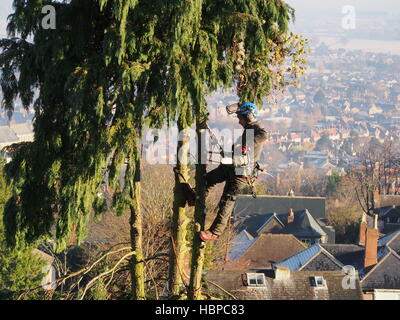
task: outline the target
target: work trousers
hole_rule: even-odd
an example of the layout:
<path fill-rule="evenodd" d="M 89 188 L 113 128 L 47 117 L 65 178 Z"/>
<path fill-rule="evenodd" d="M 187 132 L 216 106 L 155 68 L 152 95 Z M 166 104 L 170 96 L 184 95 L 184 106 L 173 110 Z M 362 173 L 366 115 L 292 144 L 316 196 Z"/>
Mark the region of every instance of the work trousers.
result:
<path fill-rule="evenodd" d="M 232 213 L 236 197 L 248 184 L 246 177 L 235 175 L 235 168 L 231 165 L 219 165 L 217 168 L 207 173 L 206 180 L 207 185 L 206 194 L 207 196 L 212 187 L 219 183 L 226 182 L 218 207 L 217 215 L 209 230 L 218 236 L 222 234 L 228 224 L 231 213 Z"/>

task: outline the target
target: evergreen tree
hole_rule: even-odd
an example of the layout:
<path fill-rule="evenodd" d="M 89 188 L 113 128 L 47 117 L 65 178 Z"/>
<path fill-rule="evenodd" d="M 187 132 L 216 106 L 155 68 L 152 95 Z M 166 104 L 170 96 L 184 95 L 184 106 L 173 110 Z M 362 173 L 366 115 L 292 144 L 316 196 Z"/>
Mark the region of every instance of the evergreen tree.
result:
<path fill-rule="evenodd" d="M 329 176 L 328 177 L 327 185 L 326 188 L 326 192 L 328 195 L 332 195 L 336 190 L 338 186 L 340 183 L 341 179 L 340 175 L 336 172 L 333 172 L 333 174 Z"/>
<path fill-rule="evenodd" d="M 253 101 L 258 103 L 273 90 L 279 89 L 293 82 L 304 70 L 305 41 L 298 36 L 288 33 L 288 26 L 290 19 L 293 15 L 293 10 L 281 1 L 236 1 L 202 1 L 202 12 L 198 11 L 201 16 L 201 23 L 198 39 L 193 47 L 194 49 L 188 56 L 192 57 L 191 64 L 193 69 L 191 73 L 192 77 L 187 81 L 196 116 L 197 143 L 198 149 L 195 181 L 197 195 L 194 220 L 197 232 L 205 228 L 205 180 L 206 168 L 204 163 L 198 160 L 206 158 L 204 140 L 200 138 L 205 132 L 205 123 L 207 119 L 207 107 L 203 98 L 220 85 L 227 87 L 235 84 L 241 101 Z M 204 259 L 204 244 L 196 234 L 193 238 L 189 298 L 196 299 L 201 298 L 201 282 Z M 285 64 L 288 60 L 292 61 L 290 67 Z"/>
<path fill-rule="evenodd" d="M 13 193 L 7 204 L 5 219 L 9 243 L 20 247 L 51 236 L 50 232 L 52 225 L 57 226 L 54 237 L 56 249 L 61 250 L 66 247 L 69 233 L 75 232 L 79 243 L 85 238 L 87 221 L 91 212 L 101 213 L 105 204 L 104 199 L 97 196 L 105 172 L 110 171 L 110 183 L 115 192 L 114 203 L 117 213 L 131 210 L 132 266 L 132 292 L 135 299 L 144 299 L 143 260 L 141 245 L 140 178 L 140 138 L 146 106 L 153 107 L 158 101 L 146 101 L 147 94 L 149 67 L 146 59 L 152 60 L 162 45 L 152 40 L 155 7 L 148 10 L 146 2 L 137 7 L 137 1 L 73 1 L 61 3 L 49 2 L 56 7 L 58 21 L 57 30 L 45 30 L 40 27 L 42 1 L 16 1 L 14 5 L 15 11 L 11 18 L 8 28 L 10 35 L 19 35 L 20 38 L 5 39 L 0 43 L 5 52 L 1 55 L 2 77 L 2 86 L 4 93 L 4 106 L 11 114 L 15 97 L 19 94 L 25 107 L 35 103 L 35 142 L 17 146 L 14 151 L 14 159 L 8 167 L 8 173 L 14 186 Z M 33 90 L 36 86 L 40 89 L 38 98 L 34 101 Z M 119 180 L 121 170 L 125 165 L 124 178 Z M 127 23 L 130 14 L 130 21 L 141 21 L 136 24 Z M 27 41 L 29 35 L 33 36 L 33 44 Z M 19 79 L 14 75 L 20 71 Z"/>
<path fill-rule="evenodd" d="M 75 232 L 79 243 L 85 238 L 87 224 L 91 211 L 98 215 L 104 211 L 105 200 L 97 195 L 107 172 L 110 186 L 114 193 L 113 205 L 118 214 L 130 209 L 131 214 L 132 276 L 132 294 L 135 299 L 145 299 L 143 253 L 141 248 L 142 220 L 140 205 L 140 141 L 145 121 L 151 127 L 177 120 L 180 128 L 187 128 L 196 120 L 198 136 L 204 132 L 204 123 L 207 119 L 206 95 L 221 86 L 236 84 L 241 100 L 261 101 L 270 91 L 288 84 L 304 71 L 304 40 L 288 32 L 288 23 L 294 11 L 280 0 L 193 1 L 75 0 L 62 2 L 14 0 L 14 10 L 8 26 L 9 35 L 16 37 L 0 41 L 0 47 L 5 51 L 0 55 L 1 83 L 4 94 L 4 107 L 11 115 L 15 98 L 20 96 L 24 106 L 35 105 L 35 142 L 15 145 L 12 162 L 6 168 L 14 188 L 5 209 L 5 222 L 8 243 L 22 249 L 26 244 L 53 237 L 57 250 L 65 249 L 70 232 Z M 191 298 L 200 298 L 203 246 L 195 235 L 193 245 L 191 283 Z M 205 164 L 198 164 L 196 168 L 196 190 L 198 194 L 195 211 L 195 224 L 199 229 L 204 228 L 204 187 Z M 41 9 L 44 4 L 53 4 L 57 13 L 57 29 L 41 29 Z M 174 219 L 176 228 L 181 227 L 182 205 L 176 205 Z M 178 249 L 182 247 L 183 229 L 174 231 Z M 39 96 L 35 99 L 34 88 L 39 88 Z M 50 233 L 52 225 L 56 227 L 55 235 Z M 205 149 L 198 149 L 200 159 Z"/>
<path fill-rule="evenodd" d="M 42 269 L 45 263 L 41 258 L 33 253 L 33 247 L 28 247 L 21 251 L 13 250 L 7 247 L 4 235 L 4 227 L 2 221 L 2 215 L 4 210 L 4 206 L 10 195 L 10 188 L 8 185 L 4 176 L 4 162 L 2 159 L 0 162 L 0 299 L 11 298 L 13 294 L 23 290 L 27 290 L 39 286 L 44 276 Z"/>

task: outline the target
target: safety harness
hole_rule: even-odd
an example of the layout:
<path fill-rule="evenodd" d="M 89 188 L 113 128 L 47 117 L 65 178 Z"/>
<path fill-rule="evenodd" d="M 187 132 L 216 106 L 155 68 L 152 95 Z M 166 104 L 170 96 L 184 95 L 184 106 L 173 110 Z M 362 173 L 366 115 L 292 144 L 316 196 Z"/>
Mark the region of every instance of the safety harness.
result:
<path fill-rule="evenodd" d="M 261 168 L 260 164 L 257 161 L 250 175 L 243 175 L 243 176 L 246 180 L 249 186 L 252 193 L 253 198 L 257 198 L 257 195 L 255 187 L 255 183 L 257 180 L 259 176 L 260 172 L 265 172 L 265 170 Z M 224 150 L 222 146 L 219 142 L 215 134 L 211 128 L 209 127 L 207 123 L 206 124 L 206 129 L 208 130 L 213 146 L 217 146 L 219 149 L 219 153 L 223 160 L 225 157 Z M 213 150 L 208 151 L 210 155 L 209 157 L 209 161 L 212 162 L 212 155 L 214 154 Z M 248 152 L 247 148 L 247 146 L 242 149 L 243 155 Z"/>
<path fill-rule="evenodd" d="M 255 187 L 255 183 L 259 177 L 260 173 L 271 175 L 261 168 L 260 164 L 257 161 L 252 169 L 250 174 L 243 174 L 242 177 L 246 179 L 247 183 L 250 188 L 253 199 L 257 197 L 257 195 Z M 195 202 L 195 192 L 186 179 L 179 170 L 175 166 L 174 171 L 181 179 L 181 185 L 185 194 L 187 202 L 189 206 L 194 206 Z M 223 160 L 217 163 L 228 164 L 230 163 L 224 163 L 225 156 L 224 149 L 213 131 L 206 122 L 206 128 L 209 132 L 213 148 L 216 146 L 218 148 L 218 152 L 214 152 L 213 149 L 209 151 L 209 162 L 217 162 L 212 159 L 213 154 L 219 154 Z M 242 148 L 242 155 L 247 155 L 247 147 Z M 243 170 L 248 164 L 248 163 L 243 165 Z M 231 159 L 231 164 L 233 164 L 233 159 Z M 238 166 L 239 169 L 242 166 Z"/>

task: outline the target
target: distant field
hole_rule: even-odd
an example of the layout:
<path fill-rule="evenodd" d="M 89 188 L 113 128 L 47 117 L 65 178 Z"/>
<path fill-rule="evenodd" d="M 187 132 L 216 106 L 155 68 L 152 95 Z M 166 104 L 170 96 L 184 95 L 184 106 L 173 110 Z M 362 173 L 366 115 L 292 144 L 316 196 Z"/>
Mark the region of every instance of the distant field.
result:
<path fill-rule="evenodd" d="M 370 52 L 381 53 L 385 53 L 389 54 L 400 55 L 400 41 L 375 40 L 355 39 L 347 39 L 344 41 L 338 37 L 332 37 L 318 36 L 317 39 L 326 43 L 330 48 L 335 49 L 343 48 L 347 50 L 361 50 Z"/>

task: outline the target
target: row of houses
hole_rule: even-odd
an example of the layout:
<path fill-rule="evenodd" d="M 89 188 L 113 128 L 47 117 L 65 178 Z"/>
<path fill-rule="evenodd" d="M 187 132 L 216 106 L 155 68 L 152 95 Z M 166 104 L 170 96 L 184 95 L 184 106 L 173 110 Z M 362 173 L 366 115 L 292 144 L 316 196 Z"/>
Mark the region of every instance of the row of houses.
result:
<path fill-rule="evenodd" d="M 18 142 L 33 141 L 34 137 L 32 121 L 21 123 L 17 123 L 6 125 L 0 126 L 0 149 Z"/>
<path fill-rule="evenodd" d="M 325 198 L 263 196 L 253 199 L 242 195 L 237 200 L 234 211 L 235 221 L 235 232 L 227 259 L 219 264 L 218 269 L 207 271 L 206 278 L 210 292 L 224 295 L 224 290 L 237 299 L 289 300 L 340 300 L 400 299 L 400 207 L 388 206 L 377 209 L 380 213 L 369 219 L 365 215 L 361 220 L 359 231 L 359 241 L 355 244 L 335 244 L 335 229 L 328 225 L 325 216 Z M 392 225 L 391 229 L 386 228 L 388 223 Z"/>

